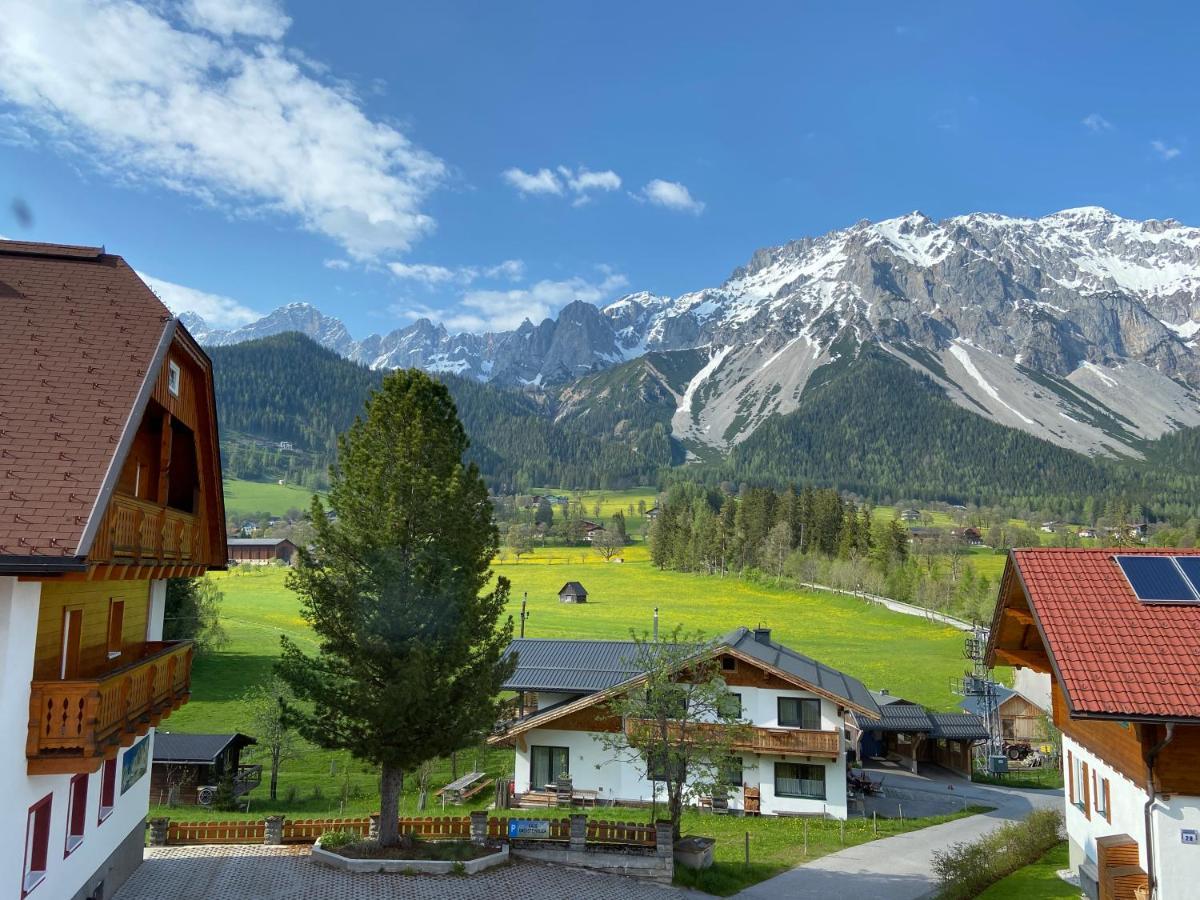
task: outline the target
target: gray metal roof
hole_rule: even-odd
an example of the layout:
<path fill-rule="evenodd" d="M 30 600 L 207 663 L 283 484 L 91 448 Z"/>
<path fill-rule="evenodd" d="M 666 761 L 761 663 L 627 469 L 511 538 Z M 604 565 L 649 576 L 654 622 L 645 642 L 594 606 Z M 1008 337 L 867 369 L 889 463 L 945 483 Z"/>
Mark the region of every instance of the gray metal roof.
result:
<path fill-rule="evenodd" d="M 637 645 L 632 641 L 616 641 L 526 638 L 513 641 L 506 653 L 517 653 L 517 669 L 503 686 L 510 690 L 545 691 L 586 694 L 609 689 L 643 673 L 635 664 Z M 866 687 L 856 679 L 766 638 L 762 641 L 755 639 L 755 632 L 743 627 L 736 629 L 716 642 L 784 672 L 836 698 L 869 711 L 877 712 L 879 708 Z"/>
<path fill-rule="evenodd" d="M 983 721 L 978 716 L 968 713 L 929 713 L 934 729 L 929 736 L 935 739 L 962 740 L 986 740 L 989 736 Z"/>
<path fill-rule="evenodd" d="M 617 641 L 521 638 L 513 641 L 506 652 L 506 656 L 516 653 L 518 659 L 517 668 L 503 686 L 507 690 L 546 691 L 587 694 L 604 690 L 642 674 L 634 662 L 638 646 L 632 641 Z"/>
<path fill-rule="evenodd" d="M 960 703 L 960 707 L 967 712 L 980 716 L 986 715 L 984 700 L 982 696 L 974 695 L 965 697 Z M 1009 699 L 1017 694 L 1017 692 L 1004 686 L 996 685 L 996 694 L 997 706 L 1001 705 Z"/>
<path fill-rule="evenodd" d="M 228 538 L 227 543 L 231 546 L 269 546 L 273 547 L 285 542 L 292 543 L 288 538 Z"/>
<path fill-rule="evenodd" d="M 569 594 L 577 596 L 586 596 L 588 592 L 579 581 L 567 581 L 558 592 L 560 596 L 564 594 Z"/>
<path fill-rule="evenodd" d="M 258 743 L 254 738 L 239 733 L 227 734 L 203 734 L 177 733 L 158 731 L 155 736 L 153 751 L 153 763 L 192 764 L 211 764 L 232 743 L 239 742 L 241 746 Z"/>
<path fill-rule="evenodd" d="M 934 726 L 928 715 L 921 706 L 905 702 L 895 702 L 881 707 L 881 716 L 879 720 L 874 720 L 861 716 L 858 712 L 854 714 L 855 723 L 860 730 L 895 733 L 929 733 L 933 731 Z"/>

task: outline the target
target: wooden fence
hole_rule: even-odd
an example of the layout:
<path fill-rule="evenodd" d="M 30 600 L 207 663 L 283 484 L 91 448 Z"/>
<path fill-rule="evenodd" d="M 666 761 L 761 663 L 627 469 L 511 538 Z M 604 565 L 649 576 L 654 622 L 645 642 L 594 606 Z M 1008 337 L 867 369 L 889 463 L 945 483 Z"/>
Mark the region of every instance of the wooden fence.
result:
<path fill-rule="evenodd" d="M 589 820 L 587 824 L 586 841 L 592 843 L 617 844 L 652 847 L 656 845 L 656 830 L 654 826 L 645 824 L 612 822 L 597 820 Z"/>
<path fill-rule="evenodd" d="M 219 821 L 215 822 L 170 822 L 167 831 L 167 843 L 172 844 L 238 844 L 263 843 L 265 838 L 265 823 L 261 821 Z"/>
<path fill-rule="evenodd" d="M 332 831 L 350 831 L 366 837 L 370 827 L 370 819 L 366 817 L 360 818 L 332 819 L 309 819 L 285 820 L 282 829 L 282 839 L 284 843 L 311 843 L 325 833 Z"/>
<path fill-rule="evenodd" d="M 266 821 L 171 822 L 167 824 L 165 836 L 167 844 L 206 844 L 265 843 L 268 836 Z M 281 826 L 282 843 L 305 843 L 314 841 L 324 833 L 332 831 L 352 831 L 365 837 L 370 833 L 371 821 L 369 817 L 352 818 L 304 819 L 284 819 Z M 586 841 L 595 844 L 652 847 L 656 844 L 656 826 L 640 823 L 587 820 Z M 398 823 L 400 833 L 430 839 L 467 839 L 471 837 L 471 817 L 419 817 L 401 818 Z M 541 840 L 566 842 L 570 840 L 571 822 L 569 818 L 549 819 L 549 836 Z M 486 835 L 491 840 L 504 841 L 508 839 L 509 818 L 488 817 Z"/>

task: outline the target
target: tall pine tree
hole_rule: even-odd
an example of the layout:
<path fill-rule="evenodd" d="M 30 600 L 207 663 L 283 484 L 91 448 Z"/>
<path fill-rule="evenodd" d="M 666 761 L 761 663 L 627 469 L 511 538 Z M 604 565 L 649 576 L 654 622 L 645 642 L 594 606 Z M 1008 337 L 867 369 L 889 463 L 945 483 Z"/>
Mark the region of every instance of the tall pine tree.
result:
<path fill-rule="evenodd" d="M 381 768 L 380 843 L 397 841 L 398 805 L 404 771 L 479 742 L 497 718 L 497 695 L 513 664 L 502 659 L 512 633 L 511 618 L 500 624 L 510 584 L 502 577 L 488 590 L 498 537 L 486 488 L 475 466 L 462 463 L 468 442 L 447 387 L 415 369 L 390 373 L 368 403 L 366 411 L 339 440 L 337 463 L 331 468 L 329 500 L 337 519 L 329 520 L 319 496 L 313 500 L 314 550 L 302 550 L 288 584 L 302 599 L 302 613 L 320 641 L 316 656 L 308 656 L 285 637 L 278 671 L 306 707 L 289 710 L 304 736 L 323 748 L 342 749 Z"/>

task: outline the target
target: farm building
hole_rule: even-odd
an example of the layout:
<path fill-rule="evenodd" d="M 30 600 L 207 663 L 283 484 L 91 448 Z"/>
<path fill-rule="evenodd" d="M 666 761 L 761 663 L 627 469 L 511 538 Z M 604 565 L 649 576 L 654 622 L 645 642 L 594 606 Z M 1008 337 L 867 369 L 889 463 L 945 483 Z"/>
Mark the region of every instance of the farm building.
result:
<path fill-rule="evenodd" d="M 997 705 L 1001 728 L 1001 737 L 1007 740 L 1037 742 L 1046 740 L 1046 713 L 1033 702 L 1017 691 L 1003 686 L 996 686 Z M 979 696 L 972 696 L 964 699 L 960 705 L 964 711 L 986 718 L 983 706 L 983 698 Z"/>
<path fill-rule="evenodd" d="M 738 628 L 717 641 L 707 652 L 720 660 L 722 677 L 740 703 L 742 716 L 751 726 L 735 744 L 735 793 L 727 798 L 729 808 L 768 814 L 826 815 L 842 819 L 848 816 L 844 711 L 851 710 L 869 721 L 879 716 L 879 708 L 866 688 L 857 680 L 773 641 L 768 628 Z M 665 794 L 662 782 L 651 781 L 646 766 L 611 757 L 595 737 L 630 726 L 606 712 L 605 702 L 614 695 L 637 689 L 645 677 L 632 660 L 638 649 L 632 641 L 519 639 L 508 650 L 517 655 L 517 667 L 503 687 L 518 693 L 517 718 L 499 724 L 487 743 L 514 747 L 514 784 L 518 802 L 534 805 L 553 798 L 561 780 L 570 779 L 571 796 L 598 802 L 645 802 Z"/>
<path fill-rule="evenodd" d="M 1200 561 L 1200 550 L 1038 548 L 1011 551 L 1001 583 L 987 650 L 988 664 L 1015 666 L 1051 675 L 1053 722 L 1062 732 L 1066 821 L 1071 867 L 1079 872 L 1084 892 L 1093 897 L 1134 896 L 1135 891 L 1164 900 L 1195 897 L 1200 877 L 1200 767 Z"/>
<path fill-rule="evenodd" d="M 969 780 L 972 769 L 972 745 L 989 738 L 984 722 L 976 715 L 968 713 L 947 713 L 929 712 L 919 705 L 897 697 L 872 693 L 882 714 L 878 719 L 852 714 L 848 722 L 849 738 L 856 748 L 856 759 L 885 758 L 898 762 L 916 772 L 920 763 L 935 763 Z"/>
<path fill-rule="evenodd" d="M 293 561 L 298 547 L 287 538 L 229 538 L 228 543 L 228 558 L 231 563 L 264 565 L 277 561 L 290 565 Z"/>
<path fill-rule="evenodd" d="M 241 734 L 199 734 L 160 732 L 155 741 L 151 779 L 151 799 L 157 803 L 209 806 L 212 802 L 223 777 L 232 777 L 235 796 L 242 796 L 261 782 L 261 765 L 243 765 L 240 761 L 241 750 L 258 742 L 254 738 Z"/>
<path fill-rule="evenodd" d="M 588 593 L 581 583 L 576 581 L 569 581 L 563 585 L 558 594 L 561 603 L 587 603 Z"/>

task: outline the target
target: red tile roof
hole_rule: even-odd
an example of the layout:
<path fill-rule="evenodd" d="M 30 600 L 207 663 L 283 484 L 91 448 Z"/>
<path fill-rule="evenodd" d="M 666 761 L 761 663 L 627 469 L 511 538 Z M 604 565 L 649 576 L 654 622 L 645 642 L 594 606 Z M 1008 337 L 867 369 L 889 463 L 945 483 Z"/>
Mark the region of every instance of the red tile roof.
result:
<path fill-rule="evenodd" d="M 1048 649 L 1074 713 L 1166 718 L 1200 718 L 1200 604 L 1149 604 L 1139 601 L 1113 557 L 1117 554 L 1200 556 L 1200 550 L 1138 549 L 1041 549 L 1013 550 L 1012 559 L 1046 640 Z"/>
<path fill-rule="evenodd" d="M 132 412 L 171 321 L 170 313 L 123 259 L 96 248 L 0 241 L 0 560 L 13 557 L 44 561 L 77 557 L 89 517 L 103 513 L 96 506 Z"/>

